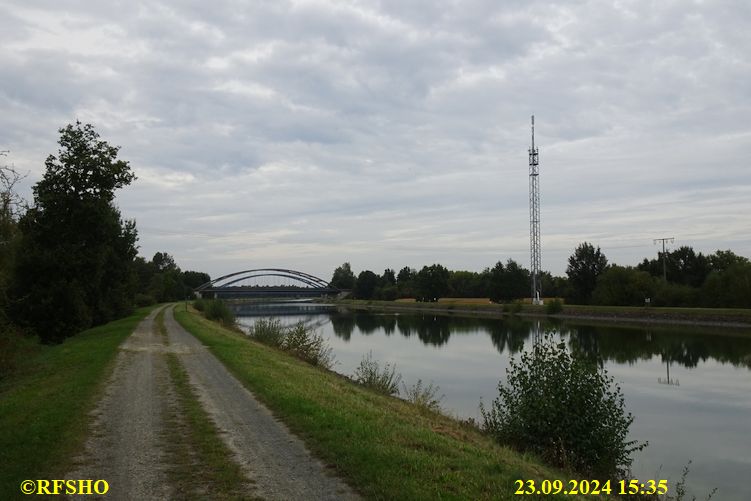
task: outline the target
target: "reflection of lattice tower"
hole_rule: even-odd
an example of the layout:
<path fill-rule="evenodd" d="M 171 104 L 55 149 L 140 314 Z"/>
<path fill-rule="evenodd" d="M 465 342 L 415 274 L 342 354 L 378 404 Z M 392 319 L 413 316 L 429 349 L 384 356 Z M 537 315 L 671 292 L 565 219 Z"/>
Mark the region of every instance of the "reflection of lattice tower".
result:
<path fill-rule="evenodd" d="M 532 143 L 529 152 L 529 194 L 530 216 L 530 241 L 531 263 L 531 286 L 532 300 L 533 304 L 542 304 L 540 278 L 541 256 L 540 227 L 540 204 L 539 181 L 538 150 L 535 146 L 534 141 L 534 115 L 531 118 Z"/>

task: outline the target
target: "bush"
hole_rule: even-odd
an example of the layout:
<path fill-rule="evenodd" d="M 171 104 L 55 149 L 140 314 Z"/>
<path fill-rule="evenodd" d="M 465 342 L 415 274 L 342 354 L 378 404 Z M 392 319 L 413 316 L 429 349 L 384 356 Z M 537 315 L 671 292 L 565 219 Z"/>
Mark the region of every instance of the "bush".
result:
<path fill-rule="evenodd" d="M 284 327 L 278 319 L 258 319 L 249 331 L 249 336 L 254 340 L 262 343 L 291 353 L 312 365 L 330 369 L 335 363 L 333 350 L 322 336 L 300 322 L 289 328 Z"/>
<path fill-rule="evenodd" d="M 367 356 L 364 356 L 358 367 L 355 370 L 353 378 L 356 382 L 382 393 L 389 395 L 399 395 L 399 385 L 401 381 L 401 374 L 396 374 L 396 367 L 387 364 L 381 369 L 378 362 L 372 359 L 372 352 L 369 352 Z"/>
<path fill-rule="evenodd" d="M 545 305 L 546 314 L 551 315 L 557 314 L 563 312 L 563 303 L 558 299 L 554 299 Z"/>
<path fill-rule="evenodd" d="M 202 299 L 203 298 L 199 298 L 193 301 L 193 307 L 198 311 L 202 312 L 205 310 L 205 306 L 206 300 Z"/>
<path fill-rule="evenodd" d="M 134 298 L 134 302 L 137 307 L 143 307 L 152 305 L 156 303 L 156 301 L 154 297 L 150 295 L 141 293 L 137 293 Z"/>
<path fill-rule="evenodd" d="M 249 330 L 249 336 L 253 339 L 264 344 L 278 348 L 281 348 L 284 337 L 284 328 L 279 319 L 266 319 L 262 318 L 257 320 Z"/>
<path fill-rule="evenodd" d="M 298 323 L 286 331 L 281 343 L 281 349 L 292 353 L 314 366 L 324 367 L 329 370 L 334 364 L 333 348 L 329 347 L 323 337 L 302 323 Z"/>
<path fill-rule="evenodd" d="M 205 301 L 204 308 L 204 315 L 207 319 L 217 321 L 226 326 L 233 326 L 235 323 L 235 315 L 223 301 L 218 299 L 213 299 Z"/>
<path fill-rule="evenodd" d="M 436 412 L 440 411 L 440 402 L 443 398 L 443 396 L 436 398 L 436 396 L 441 387 L 437 386 L 434 386 L 432 382 L 427 386 L 423 386 L 421 379 L 418 379 L 417 383 L 409 388 L 403 382 L 402 385 L 406 400 L 420 407 Z"/>
<path fill-rule="evenodd" d="M 519 450 L 533 452 L 554 465 L 575 470 L 582 474 L 601 479 L 625 477 L 632 460 L 631 453 L 642 449 L 647 445 L 625 440 L 634 416 L 624 411 L 624 399 L 618 385 L 613 386 L 613 378 L 595 363 L 581 356 L 569 354 L 563 343 L 557 344 L 548 335 L 529 352 L 522 353 L 521 360 L 512 359 L 507 374 L 507 385 L 499 384 L 499 395 L 488 412 L 481 404 L 484 427 L 500 443 L 510 445 Z"/>

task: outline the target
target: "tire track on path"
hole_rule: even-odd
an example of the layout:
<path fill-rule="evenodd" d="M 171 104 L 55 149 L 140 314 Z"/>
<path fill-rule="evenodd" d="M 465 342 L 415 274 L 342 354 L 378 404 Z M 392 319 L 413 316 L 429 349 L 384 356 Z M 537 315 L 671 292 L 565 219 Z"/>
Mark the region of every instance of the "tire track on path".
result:
<path fill-rule="evenodd" d="M 154 320 L 159 310 L 155 309 L 138 326 L 120 347 L 113 371 L 107 382 L 104 393 L 93 413 L 92 431 L 76 469 L 64 477 L 70 479 L 105 479 L 109 484 L 109 491 L 103 498 L 110 500 L 157 500 L 170 499 L 172 494 L 166 471 L 164 433 L 165 415 L 168 403 L 165 397 L 169 389 L 169 377 L 163 354 L 165 350 L 164 341 L 153 329 Z M 94 496 L 81 496 L 77 499 L 92 499 Z"/>
<path fill-rule="evenodd" d="M 174 320 L 173 307 L 165 312 L 165 325 L 167 329 L 171 351 L 176 354 L 186 370 L 202 404 L 216 424 L 223 438 L 250 479 L 258 490 L 252 494 L 271 500 L 354 500 L 360 497 L 341 480 L 328 473 L 324 465 L 310 454 L 301 440 L 296 437 L 262 404 L 194 337 Z"/>

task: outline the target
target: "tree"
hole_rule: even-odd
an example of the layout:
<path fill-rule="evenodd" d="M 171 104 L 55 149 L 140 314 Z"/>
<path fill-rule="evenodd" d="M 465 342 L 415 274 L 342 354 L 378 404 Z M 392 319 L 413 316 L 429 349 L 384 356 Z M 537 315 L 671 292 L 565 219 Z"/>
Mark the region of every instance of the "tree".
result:
<path fill-rule="evenodd" d="M 379 282 L 379 277 L 373 272 L 369 270 L 364 270 L 358 276 L 354 288 L 354 294 L 359 299 L 372 299 Z"/>
<path fill-rule="evenodd" d="M 434 301 L 443 296 L 448 292 L 449 287 L 448 283 L 449 279 L 449 272 L 446 268 L 439 264 L 434 264 L 430 266 L 424 266 L 417 274 L 415 281 L 418 294 L 424 301 Z"/>
<path fill-rule="evenodd" d="M 730 250 L 718 250 L 713 254 L 709 255 L 708 258 L 711 270 L 719 272 L 723 272 L 732 266 L 738 264 L 748 264 L 749 260 L 745 257 L 737 255 Z"/>
<path fill-rule="evenodd" d="M 330 284 L 331 286 L 339 289 L 350 290 L 354 288 L 356 279 L 349 262 L 345 262 L 340 266 L 335 269 Z"/>
<path fill-rule="evenodd" d="M 416 271 L 408 266 L 404 266 L 399 272 L 396 277 L 397 283 L 397 292 L 398 296 L 403 298 L 416 296 L 415 283 Z"/>
<path fill-rule="evenodd" d="M 130 184 L 135 178 L 127 162 L 117 159 L 119 149 L 102 140 L 91 125 L 77 122 L 60 130 L 58 156 L 48 155 L 44 177 L 34 187 L 34 204 L 19 221 L 22 235 L 12 281 L 13 296 L 18 298 L 13 307 L 13 316 L 18 323 L 36 332 L 44 342 L 56 342 L 92 325 L 103 323 L 128 313 L 131 309 L 136 282 L 133 265 L 136 254 L 136 230 L 134 221 L 124 221 L 113 202 L 115 190 Z"/>
<path fill-rule="evenodd" d="M 596 286 L 592 296 L 592 303 L 602 305 L 635 306 L 643 305 L 646 298 L 653 299 L 656 291 L 655 280 L 649 273 L 632 268 L 614 265 L 610 267 L 598 277 Z"/>
<path fill-rule="evenodd" d="M 493 302 L 506 301 L 527 297 L 531 294 L 530 287 L 530 276 L 529 271 L 521 267 L 518 263 L 511 259 L 508 259 L 505 266 L 500 260 L 492 269 L 487 270 L 488 282 L 488 295 Z"/>
<path fill-rule="evenodd" d="M 568 277 L 572 295 L 570 301 L 583 304 L 588 303 L 595 288 L 598 276 L 604 272 L 607 267 L 607 259 L 598 246 L 595 250 L 593 245 L 585 241 L 576 248 L 573 255 L 569 257 L 567 270 L 566 271 Z"/>

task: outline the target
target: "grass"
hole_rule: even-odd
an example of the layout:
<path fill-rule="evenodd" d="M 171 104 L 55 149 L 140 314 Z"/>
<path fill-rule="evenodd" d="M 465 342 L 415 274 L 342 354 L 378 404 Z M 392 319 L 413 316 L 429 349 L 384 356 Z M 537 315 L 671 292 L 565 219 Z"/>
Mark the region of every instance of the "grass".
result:
<path fill-rule="evenodd" d="M 241 334 L 221 327 L 192 312 L 177 311 L 176 319 L 203 343 L 247 387 L 301 438 L 313 452 L 367 499 L 514 499 L 515 481 L 533 479 L 539 484 L 543 479 L 568 479 L 569 475 L 547 467 L 534 458 L 522 455 L 494 443 L 492 439 L 471 426 L 400 400 L 368 390 L 337 374 L 316 368 L 277 350 L 252 341 Z M 579 499 L 595 499 L 588 495 Z M 575 495 L 565 499 L 578 499 Z"/>
<path fill-rule="evenodd" d="M 140 308 L 129 317 L 87 330 L 56 346 L 43 346 L 27 360 L 21 362 L 16 372 L 1 383 L 0 390 L 0 499 L 13 499 L 19 497 L 19 483 L 26 479 L 41 479 L 58 478 L 71 468 L 73 458 L 81 449 L 87 434 L 88 414 L 93 407 L 101 386 L 110 370 L 120 344 L 154 307 Z"/>

